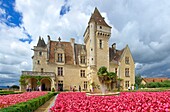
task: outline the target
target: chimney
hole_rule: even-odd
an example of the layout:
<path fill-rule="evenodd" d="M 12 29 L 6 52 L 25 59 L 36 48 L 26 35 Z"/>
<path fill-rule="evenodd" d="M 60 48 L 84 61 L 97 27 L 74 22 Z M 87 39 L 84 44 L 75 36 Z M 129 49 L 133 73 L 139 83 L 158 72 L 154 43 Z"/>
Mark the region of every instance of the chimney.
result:
<path fill-rule="evenodd" d="M 70 43 L 74 45 L 75 41 L 75 39 L 74 38 L 70 38 Z"/>
<path fill-rule="evenodd" d="M 112 48 L 116 49 L 116 43 L 113 43 L 112 46 Z"/>
<path fill-rule="evenodd" d="M 74 49 L 75 39 L 74 38 L 70 38 L 70 42 L 72 47 L 73 53 L 74 66 L 75 64 L 76 66 L 75 55 L 75 47 Z"/>
<path fill-rule="evenodd" d="M 51 36 L 47 35 L 48 39 L 48 41 L 50 41 L 50 37 Z"/>

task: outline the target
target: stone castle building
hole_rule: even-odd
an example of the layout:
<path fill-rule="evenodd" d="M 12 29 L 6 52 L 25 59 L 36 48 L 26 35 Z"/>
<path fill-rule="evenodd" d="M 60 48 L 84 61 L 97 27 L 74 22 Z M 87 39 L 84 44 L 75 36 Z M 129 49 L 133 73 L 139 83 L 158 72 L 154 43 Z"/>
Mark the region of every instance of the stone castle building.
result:
<path fill-rule="evenodd" d="M 56 41 L 51 40 L 49 35 L 47 44 L 40 36 L 37 46 L 33 47 L 34 54 L 32 58 L 33 62 L 33 71 L 22 71 L 22 76 L 26 75 L 27 76 L 47 76 L 50 78 L 43 78 L 40 80 L 41 84 L 40 85 L 42 90 L 50 90 L 53 88 L 60 91 L 65 90 L 71 90 L 69 89 L 75 86 L 77 90 L 80 86 L 82 90 L 86 90 L 89 91 L 92 87 L 92 82 L 96 85 L 100 85 L 99 80 L 97 74 L 98 69 L 102 66 L 106 66 L 108 70 L 117 73 L 118 78 L 122 78 L 121 85 L 123 89 L 125 89 L 135 83 L 135 67 L 133 59 L 128 45 L 121 50 L 116 50 L 116 43 L 113 43 L 111 47 L 109 47 L 109 39 L 111 35 L 111 26 L 109 26 L 101 15 L 97 8 L 96 8 L 91 16 L 84 34 L 84 44 L 75 43 L 75 39 L 73 38 L 70 39 L 70 42 L 63 42 L 60 38 Z M 27 84 L 29 84 L 33 90 L 37 87 L 37 79 L 33 77 L 26 79 Z M 111 89 L 115 89 L 118 85 L 114 83 L 110 83 Z"/>

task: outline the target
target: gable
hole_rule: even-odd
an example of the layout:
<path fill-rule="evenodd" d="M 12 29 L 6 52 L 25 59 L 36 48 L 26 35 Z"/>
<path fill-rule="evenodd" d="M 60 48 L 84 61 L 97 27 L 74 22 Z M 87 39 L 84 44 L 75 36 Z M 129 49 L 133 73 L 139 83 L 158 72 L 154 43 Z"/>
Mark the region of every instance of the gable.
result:
<path fill-rule="evenodd" d="M 125 61 L 125 58 L 128 57 L 129 57 L 130 64 L 134 64 L 134 61 L 130 50 L 127 44 L 126 47 L 125 47 L 123 52 L 120 58 L 120 61 Z"/>

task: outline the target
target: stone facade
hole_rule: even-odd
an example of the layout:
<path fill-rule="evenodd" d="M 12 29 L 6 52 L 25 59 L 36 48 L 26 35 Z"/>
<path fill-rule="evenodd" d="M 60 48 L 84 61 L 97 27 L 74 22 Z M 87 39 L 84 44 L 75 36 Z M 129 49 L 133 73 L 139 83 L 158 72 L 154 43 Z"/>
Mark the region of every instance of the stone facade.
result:
<path fill-rule="evenodd" d="M 97 74 L 98 69 L 102 66 L 106 66 L 108 69 L 108 71 L 116 72 L 118 77 L 122 79 L 121 84 L 122 88 L 125 89 L 135 83 L 135 67 L 133 59 L 128 45 L 121 50 L 117 50 L 115 42 L 110 48 L 109 45 L 109 39 L 111 35 L 111 27 L 106 23 L 104 19 L 101 15 L 97 8 L 95 8 L 94 12 L 89 20 L 88 25 L 85 31 L 84 36 L 84 41 L 85 45 L 75 43 L 75 39 L 71 37 L 70 42 L 62 42 L 60 36 L 57 42 L 50 39 L 50 36 L 48 36 L 48 41 L 46 45 L 45 41 L 40 37 L 36 47 L 34 45 L 34 56 L 32 57 L 33 63 L 33 71 L 23 71 L 22 74 L 25 75 L 29 75 L 36 76 L 40 75 L 48 76 L 52 79 L 47 83 L 42 81 L 40 86 L 45 86 L 42 88 L 54 88 L 57 90 L 69 90 L 73 88 L 77 89 L 85 90 L 89 91 L 92 90 L 92 82 L 100 86 Z M 26 81 L 31 85 L 37 81 Z M 112 89 L 116 89 L 116 84 L 112 84 Z M 49 73 L 52 73 L 51 77 Z"/>

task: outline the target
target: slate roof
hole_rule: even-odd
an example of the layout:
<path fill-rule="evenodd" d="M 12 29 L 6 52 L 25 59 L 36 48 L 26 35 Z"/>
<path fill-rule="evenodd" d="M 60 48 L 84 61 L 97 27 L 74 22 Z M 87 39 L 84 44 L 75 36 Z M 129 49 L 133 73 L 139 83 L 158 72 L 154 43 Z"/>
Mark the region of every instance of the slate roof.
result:
<path fill-rule="evenodd" d="M 46 44 L 43 38 L 39 37 L 38 44 L 37 42 L 37 47 L 46 47 Z"/>
<path fill-rule="evenodd" d="M 114 48 L 109 48 L 109 62 L 115 62 L 116 60 L 116 62 L 120 61 L 121 57 L 123 53 L 124 49 L 120 50 L 118 50 Z"/>
<path fill-rule="evenodd" d="M 78 56 L 82 49 L 82 45 L 84 49 L 86 52 L 86 46 L 82 44 L 75 44 L 74 46 L 75 54 L 75 58 L 76 64 L 79 64 Z"/>
<path fill-rule="evenodd" d="M 112 28 L 110 27 L 112 26 L 110 26 L 106 23 L 104 19 L 101 15 L 97 8 L 95 8 L 94 12 L 91 17 L 89 21 L 90 24 L 91 21 L 95 21 L 97 24 L 102 25 L 108 27 Z"/>
<path fill-rule="evenodd" d="M 64 49 L 65 55 L 65 64 L 74 64 L 73 57 L 73 52 L 72 47 L 70 42 L 60 42 L 60 43 Z M 51 63 L 55 63 L 55 50 L 59 42 L 57 41 L 50 41 L 50 49 L 49 62 Z"/>
<path fill-rule="evenodd" d="M 78 56 L 82 49 L 82 45 L 83 47 L 83 48 L 85 51 L 86 53 L 86 46 L 82 44 L 76 44 L 75 42 L 74 47 L 74 52 L 72 46 L 70 42 L 60 42 L 60 43 L 62 46 L 64 50 L 65 54 L 65 63 L 68 64 L 74 64 L 73 52 L 74 54 L 75 52 L 75 60 L 76 64 L 79 64 Z M 120 61 L 122 55 L 124 51 L 124 49 L 120 50 L 118 50 L 114 48 L 109 48 L 109 62 L 116 62 Z M 59 45 L 59 41 L 50 41 L 50 47 L 49 62 L 51 63 L 55 63 L 55 48 L 56 50 L 58 43 Z"/>

